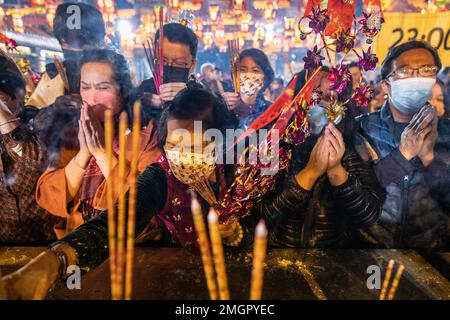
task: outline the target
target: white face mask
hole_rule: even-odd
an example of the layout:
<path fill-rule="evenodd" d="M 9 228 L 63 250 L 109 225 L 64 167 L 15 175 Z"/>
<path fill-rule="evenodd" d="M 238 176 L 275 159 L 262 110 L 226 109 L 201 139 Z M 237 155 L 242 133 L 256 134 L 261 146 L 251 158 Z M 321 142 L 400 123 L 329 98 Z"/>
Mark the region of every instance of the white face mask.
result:
<path fill-rule="evenodd" d="M 389 97 L 395 108 L 401 112 L 407 114 L 413 114 L 420 110 L 426 103 L 432 95 L 432 90 L 436 82 L 436 78 L 417 77 L 412 78 L 400 79 L 399 80 L 389 81 L 391 88 Z"/>
<path fill-rule="evenodd" d="M 256 95 L 264 85 L 264 75 L 260 73 L 245 72 L 241 72 L 240 75 L 240 93 L 243 97 L 248 98 L 249 98 Z"/>

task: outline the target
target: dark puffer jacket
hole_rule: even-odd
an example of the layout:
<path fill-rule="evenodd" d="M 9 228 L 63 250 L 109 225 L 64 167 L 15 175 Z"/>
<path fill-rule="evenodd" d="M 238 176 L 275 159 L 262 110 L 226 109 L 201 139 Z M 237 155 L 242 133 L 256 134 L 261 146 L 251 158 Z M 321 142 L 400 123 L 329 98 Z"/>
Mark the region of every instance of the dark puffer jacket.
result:
<path fill-rule="evenodd" d="M 373 243 L 380 247 L 445 249 L 448 244 L 448 217 L 450 210 L 450 120 L 441 118 L 438 123 L 438 139 L 435 145 L 435 159 L 426 169 L 417 157 L 409 161 L 401 155 L 398 149 L 400 142 L 399 125 L 394 122 L 390 108 L 386 103 L 381 110 L 358 118 L 360 130 L 365 139 L 365 143 L 370 145 L 370 153 L 360 152 L 362 158 L 373 163 L 375 172 L 381 185 L 386 190 L 387 196 L 379 222 L 365 234 Z"/>
<path fill-rule="evenodd" d="M 337 248 L 358 246 L 351 241 L 357 229 L 369 227 L 375 223 L 379 217 L 384 199 L 384 194 L 371 168 L 363 163 L 349 141 L 345 141 L 347 148 L 343 157 L 342 164 L 349 174 L 348 180 L 340 186 L 332 186 L 325 174 L 318 179 L 312 190 L 308 191 L 300 187 L 295 179 L 295 175 L 306 166 L 312 149 L 317 139 L 311 136 L 300 148 L 294 151 L 292 164 L 283 182 L 259 204 L 259 210 L 271 229 L 270 244 L 277 246 L 304 247 L 331 247 Z"/>

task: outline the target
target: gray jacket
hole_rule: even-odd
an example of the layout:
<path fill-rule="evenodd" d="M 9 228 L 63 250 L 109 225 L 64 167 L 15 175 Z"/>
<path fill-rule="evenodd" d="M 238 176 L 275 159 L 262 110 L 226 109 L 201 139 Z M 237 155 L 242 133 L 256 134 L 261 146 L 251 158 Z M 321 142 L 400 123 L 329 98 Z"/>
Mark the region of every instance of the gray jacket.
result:
<path fill-rule="evenodd" d="M 450 200 L 450 119 L 440 119 L 438 125 L 438 137 L 435 147 L 435 159 L 426 169 L 417 157 L 409 161 L 399 152 L 400 136 L 394 134 L 396 125 L 387 102 L 379 111 L 357 117 L 359 128 L 365 147 L 358 150 L 363 159 L 373 164 L 375 173 L 381 185 L 386 190 L 386 198 L 380 219 L 370 230 L 365 233 L 366 238 L 379 247 L 400 248 L 424 248 L 443 249 L 448 248 Z"/>

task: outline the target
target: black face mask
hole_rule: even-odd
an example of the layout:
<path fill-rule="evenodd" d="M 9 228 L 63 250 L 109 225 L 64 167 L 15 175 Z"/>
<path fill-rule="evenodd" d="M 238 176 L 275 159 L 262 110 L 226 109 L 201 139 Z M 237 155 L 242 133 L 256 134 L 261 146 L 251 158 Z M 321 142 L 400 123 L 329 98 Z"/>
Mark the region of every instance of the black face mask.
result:
<path fill-rule="evenodd" d="M 163 83 L 172 83 L 177 82 L 186 83 L 188 80 L 189 76 L 190 68 L 183 68 L 168 66 L 165 65 L 163 68 Z"/>

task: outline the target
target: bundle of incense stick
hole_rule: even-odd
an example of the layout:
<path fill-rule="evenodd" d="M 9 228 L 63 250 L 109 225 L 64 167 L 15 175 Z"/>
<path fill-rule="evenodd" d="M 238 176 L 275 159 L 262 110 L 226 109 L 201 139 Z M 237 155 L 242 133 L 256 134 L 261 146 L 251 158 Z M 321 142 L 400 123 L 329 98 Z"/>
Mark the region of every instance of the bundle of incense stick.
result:
<path fill-rule="evenodd" d="M 150 68 L 153 76 L 153 79 L 158 95 L 160 94 L 160 87 L 163 83 L 163 69 L 164 61 L 163 52 L 163 48 L 164 30 L 163 32 L 164 20 L 163 7 L 159 7 L 159 37 L 157 45 L 155 47 L 155 39 L 146 39 L 147 45 L 144 41 L 143 45 L 145 54 Z"/>
<path fill-rule="evenodd" d="M 216 299 L 226 300 L 230 299 L 222 241 L 218 227 L 218 217 L 214 209 L 211 208 L 207 217 L 211 242 L 212 256 L 211 254 L 210 245 L 201 206 L 194 191 L 190 190 L 192 198 L 191 207 L 195 229 L 197 234 L 199 246 L 209 293 L 211 301 Z M 264 267 L 267 245 L 267 238 L 268 232 L 263 220 L 261 220 L 256 227 L 255 234 L 253 264 L 251 279 L 250 300 L 260 300 L 262 297 L 264 274 Z"/>
<path fill-rule="evenodd" d="M 264 264 L 266 255 L 267 243 L 267 238 L 268 232 L 263 219 L 258 224 L 255 231 L 254 251 L 253 256 L 253 265 L 251 277 L 250 300 L 261 300 L 262 296 L 263 287 L 264 271 Z"/>
<path fill-rule="evenodd" d="M 231 70 L 231 76 L 235 92 L 235 93 L 239 93 L 240 91 L 240 87 L 239 66 L 239 51 L 240 53 L 239 44 L 239 39 L 232 39 L 234 40 L 229 40 L 227 41 L 230 60 Z"/>
<path fill-rule="evenodd" d="M 64 85 L 64 88 L 68 91 L 70 91 L 70 86 L 66 71 L 62 62 L 58 57 L 54 56 L 53 60 L 59 75 L 60 75 Z"/>
<path fill-rule="evenodd" d="M 199 181 L 193 184 L 194 189 L 201 195 L 203 199 L 204 199 L 212 206 L 217 204 L 217 199 L 211 186 L 207 179 L 206 178 L 204 179 Z"/>
<path fill-rule="evenodd" d="M 126 204 L 125 200 L 126 184 L 126 132 L 128 120 L 126 114 L 122 113 L 120 117 L 119 128 L 119 152 L 118 177 L 119 181 L 115 181 L 112 175 L 107 181 L 108 219 L 108 231 L 110 259 L 111 285 L 111 290 L 112 298 L 115 300 L 124 298 L 128 300 L 132 298 L 132 282 L 134 254 L 136 195 L 137 191 L 136 182 L 139 147 L 140 121 L 140 112 L 141 106 L 138 101 L 134 106 L 133 114 L 134 114 L 132 137 L 132 148 L 129 180 L 130 184 L 128 207 L 128 215 L 126 218 Z M 113 161 L 113 140 L 114 134 L 113 117 L 111 111 L 107 110 L 105 114 L 105 138 L 106 150 L 108 161 L 111 168 Z M 117 182 L 119 189 L 118 213 L 116 216 L 113 189 Z M 127 217 L 127 234 L 125 239 L 125 221 Z"/>
<path fill-rule="evenodd" d="M 385 300 L 386 298 L 386 293 L 387 295 L 387 300 L 393 300 L 395 296 L 396 291 L 399 284 L 399 282 L 404 270 L 404 265 L 400 264 L 398 268 L 389 290 L 388 291 L 389 284 L 390 286 L 390 281 L 392 274 L 393 269 L 395 262 L 391 259 L 388 264 L 384 281 L 383 282 L 382 289 L 380 293 L 379 300 Z"/>
<path fill-rule="evenodd" d="M 162 75 L 160 72 L 160 67 L 156 68 L 155 64 L 157 55 L 156 52 L 153 39 L 147 39 L 147 47 L 145 43 L 143 43 L 144 50 L 150 69 L 152 73 L 154 84 L 156 88 L 158 95 L 160 94 L 160 86 L 162 83 Z"/>
<path fill-rule="evenodd" d="M 159 54 L 159 74 L 161 83 L 162 85 L 163 75 L 163 67 L 164 63 L 163 48 L 164 32 L 163 28 L 164 24 L 164 10 L 162 6 L 159 9 L 159 33 L 160 31 L 158 44 Z"/>

